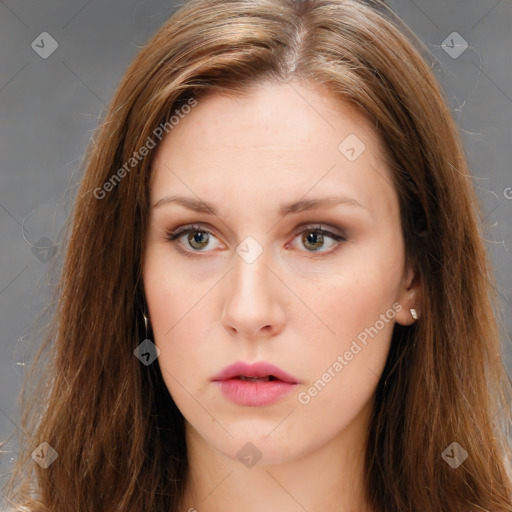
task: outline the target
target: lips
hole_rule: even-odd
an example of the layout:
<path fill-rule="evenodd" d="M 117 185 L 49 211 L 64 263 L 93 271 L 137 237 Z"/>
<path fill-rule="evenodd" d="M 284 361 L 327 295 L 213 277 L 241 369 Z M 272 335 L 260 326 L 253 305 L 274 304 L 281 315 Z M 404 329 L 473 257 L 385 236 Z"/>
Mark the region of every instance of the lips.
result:
<path fill-rule="evenodd" d="M 298 379 L 273 364 L 265 362 L 258 362 L 253 364 L 249 364 L 242 362 L 236 362 L 223 370 L 212 379 L 214 381 L 238 380 L 248 382 L 264 382 L 281 381 L 287 383 L 294 384 L 298 384 Z"/>
<path fill-rule="evenodd" d="M 259 407 L 269 406 L 290 394 L 297 387 L 298 379 L 276 366 L 265 362 L 260 362 L 253 364 L 237 362 L 226 368 L 212 379 L 214 383 L 228 400 L 240 406 Z"/>

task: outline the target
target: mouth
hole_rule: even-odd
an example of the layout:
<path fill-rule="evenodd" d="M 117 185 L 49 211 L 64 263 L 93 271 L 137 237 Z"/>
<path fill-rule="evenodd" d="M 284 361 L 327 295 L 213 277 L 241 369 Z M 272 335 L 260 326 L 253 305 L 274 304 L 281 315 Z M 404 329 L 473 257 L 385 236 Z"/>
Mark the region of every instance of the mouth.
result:
<path fill-rule="evenodd" d="M 240 361 L 230 365 L 223 370 L 211 380 L 218 381 L 237 380 L 247 382 L 269 382 L 280 381 L 291 384 L 298 384 L 298 379 L 273 364 L 265 362 L 264 361 L 251 364 Z"/>
<path fill-rule="evenodd" d="M 237 380 L 251 382 L 268 382 L 277 380 L 281 380 L 271 375 L 264 377 L 254 377 L 250 376 L 240 375 L 241 376 L 233 377 L 232 380 Z"/>
<path fill-rule="evenodd" d="M 249 364 L 242 362 L 238 362 L 229 366 L 211 380 L 218 385 L 221 391 L 227 399 L 240 406 L 261 407 L 270 405 L 291 393 L 298 383 L 296 378 L 274 365 L 264 362 Z"/>

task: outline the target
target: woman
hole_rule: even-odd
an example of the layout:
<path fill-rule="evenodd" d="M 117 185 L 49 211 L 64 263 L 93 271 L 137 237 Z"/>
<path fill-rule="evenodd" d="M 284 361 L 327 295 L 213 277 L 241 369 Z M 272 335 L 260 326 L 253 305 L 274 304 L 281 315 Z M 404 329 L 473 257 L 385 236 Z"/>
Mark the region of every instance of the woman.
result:
<path fill-rule="evenodd" d="M 479 211 L 460 138 L 436 79 L 420 53 L 425 50 L 383 4 L 348 0 L 195 0 L 182 7 L 159 31 L 128 68 L 91 148 L 69 229 L 66 255 L 53 325 L 40 352 L 53 350 L 36 395 L 32 389 L 22 428 L 32 436 L 19 457 L 9 492 L 16 510 L 225 511 L 239 510 L 512 511 L 510 452 L 504 432 L 510 426 L 509 385 L 501 360 L 492 274 L 479 230 Z"/>

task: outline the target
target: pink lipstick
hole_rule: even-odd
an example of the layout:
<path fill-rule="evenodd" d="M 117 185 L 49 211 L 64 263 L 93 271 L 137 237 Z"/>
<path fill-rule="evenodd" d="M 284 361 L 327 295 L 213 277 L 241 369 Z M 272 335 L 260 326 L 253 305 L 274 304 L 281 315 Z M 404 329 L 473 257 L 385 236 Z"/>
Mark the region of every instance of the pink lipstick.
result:
<path fill-rule="evenodd" d="M 261 362 L 250 364 L 242 362 L 236 362 L 226 368 L 212 379 L 220 388 L 221 392 L 230 400 L 240 405 L 251 406 L 264 406 L 275 402 L 292 391 L 298 383 L 298 379 L 294 377 L 278 367 L 269 363 Z"/>

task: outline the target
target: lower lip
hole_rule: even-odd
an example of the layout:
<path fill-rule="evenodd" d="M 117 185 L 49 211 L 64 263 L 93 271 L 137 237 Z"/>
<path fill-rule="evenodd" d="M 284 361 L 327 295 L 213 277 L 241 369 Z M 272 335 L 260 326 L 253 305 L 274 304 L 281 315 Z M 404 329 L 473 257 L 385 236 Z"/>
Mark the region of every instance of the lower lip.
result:
<path fill-rule="evenodd" d="M 229 399 L 235 403 L 246 406 L 263 406 L 271 404 L 275 402 L 284 396 L 290 393 L 296 385 L 291 383 L 278 380 L 263 382 L 258 382 L 244 381 L 237 379 L 230 379 L 223 381 L 215 381 L 220 387 L 222 393 Z"/>

